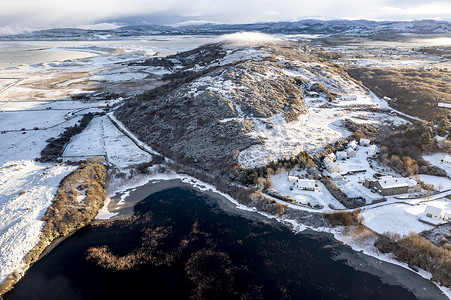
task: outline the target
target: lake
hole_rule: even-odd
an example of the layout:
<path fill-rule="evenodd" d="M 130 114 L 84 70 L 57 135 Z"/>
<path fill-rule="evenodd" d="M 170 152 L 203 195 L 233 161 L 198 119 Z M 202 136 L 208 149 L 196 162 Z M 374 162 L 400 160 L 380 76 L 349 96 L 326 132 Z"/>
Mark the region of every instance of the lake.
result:
<path fill-rule="evenodd" d="M 134 216 L 125 220 L 90 226 L 79 231 L 64 241 L 29 269 L 13 291 L 5 296 L 6 300 L 21 299 L 201 299 L 416 299 L 413 294 L 400 286 L 384 284 L 378 277 L 358 270 L 334 259 L 339 251 L 349 251 L 327 235 L 313 234 L 295 234 L 275 221 L 269 220 L 255 213 L 248 212 L 245 218 L 239 211 L 223 210 L 217 198 L 188 187 L 179 186 L 162 190 L 150 195 L 136 205 Z"/>

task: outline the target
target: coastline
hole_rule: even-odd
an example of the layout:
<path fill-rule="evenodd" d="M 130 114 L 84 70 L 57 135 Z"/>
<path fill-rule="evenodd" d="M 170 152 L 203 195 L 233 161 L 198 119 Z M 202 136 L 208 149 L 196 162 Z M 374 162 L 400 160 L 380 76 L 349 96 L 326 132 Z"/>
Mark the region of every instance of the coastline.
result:
<path fill-rule="evenodd" d="M 219 191 L 213 186 L 188 175 L 176 174 L 156 174 L 142 178 L 128 185 L 121 186 L 111 198 L 108 209 L 110 213 L 118 213 L 105 221 L 125 218 L 133 215 L 135 205 L 150 195 L 163 190 L 175 187 L 186 187 L 193 188 L 214 199 L 221 209 L 226 212 L 254 220 L 266 221 L 274 221 L 274 226 L 288 226 L 294 234 L 301 234 L 314 239 L 324 239 L 337 242 L 334 248 L 336 255 L 333 259 L 340 261 L 357 270 L 377 276 L 383 283 L 391 285 L 398 285 L 413 293 L 419 299 L 451 299 L 449 289 L 438 285 L 428 279 L 428 272 L 414 272 L 405 264 L 391 259 L 379 257 L 372 253 L 348 243 L 344 239 L 340 239 L 338 234 L 332 229 L 322 228 L 313 228 L 289 219 L 278 218 L 240 204 L 230 196 Z"/>

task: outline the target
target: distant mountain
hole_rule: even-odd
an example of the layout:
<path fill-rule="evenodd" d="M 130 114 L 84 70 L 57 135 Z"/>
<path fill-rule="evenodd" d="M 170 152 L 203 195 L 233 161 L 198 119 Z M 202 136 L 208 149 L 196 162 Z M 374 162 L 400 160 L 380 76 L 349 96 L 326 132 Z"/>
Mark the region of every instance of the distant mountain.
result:
<path fill-rule="evenodd" d="M 128 25 L 109 30 L 88 30 L 69 28 L 63 28 L 44 30 L 23 34 L 0 37 L 2 39 L 64 39 L 68 38 L 93 39 L 100 39 L 105 36 L 112 37 L 142 36 L 151 35 L 212 35 L 233 33 L 245 31 L 261 32 L 272 34 L 321 34 L 334 35 L 338 34 L 351 35 L 399 34 L 451 34 L 451 22 L 430 20 L 402 21 L 381 21 L 355 20 L 332 20 L 328 21 L 309 19 L 291 22 L 274 22 L 243 24 L 225 24 L 198 22 L 189 22 L 185 24 L 169 25 Z"/>

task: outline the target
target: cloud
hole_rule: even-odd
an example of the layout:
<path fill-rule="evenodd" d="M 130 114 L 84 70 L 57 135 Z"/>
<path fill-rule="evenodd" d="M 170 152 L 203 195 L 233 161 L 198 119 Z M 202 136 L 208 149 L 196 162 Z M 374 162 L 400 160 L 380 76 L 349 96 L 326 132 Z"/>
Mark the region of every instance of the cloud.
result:
<path fill-rule="evenodd" d="M 424 0 L 367 0 L 363 1 L 347 0 L 277 0 L 157 0 L 57 0 L 0 0 L 0 27 L 10 26 L 10 28 L 29 27 L 45 28 L 54 27 L 75 27 L 86 24 L 102 23 L 108 20 L 131 19 L 145 16 L 149 16 L 149 24 L 154 20 L 164 21 L 164 16 L 172 16 L 166 23 L 179 22 L 189 20 L 206 20 L 227 23 L 242 23 L 266 21 L 276 21 L 318 17 L 325 19 L 338 19 L 406 20 L 430 18 L 437 19 L 451 19 L 451 5 L 448 0 L 442 0 L 431 2 Z"/>

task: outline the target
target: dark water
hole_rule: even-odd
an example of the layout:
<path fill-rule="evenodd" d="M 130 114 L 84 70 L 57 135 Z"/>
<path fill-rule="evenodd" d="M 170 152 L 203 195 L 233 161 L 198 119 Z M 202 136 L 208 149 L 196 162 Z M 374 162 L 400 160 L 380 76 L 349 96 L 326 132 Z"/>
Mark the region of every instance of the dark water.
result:
<path fill-rule="evenodd" d="M 129 221 L 116 222 L 109 226 L 97 226 L 83 229 L 63 242 L 30 269 L 12 292 L 4 299 L 152 299 L 267 299 L 416 299 L 411 293 L 399 286 L 382 284 L 378 277 L 355 270 L 342 262 L 331 259 L 334 253 L 330 246 L 335 241 L 294 234 L 287 229 L 268 222 L 252 220 L 220 210 L 214 199 L 189 188 L 172 188 L 151 195 L 137 205 L 136 210 L 139 216 Z M 93 256 L 88 257 L 91 250 L 104 245 L 114 259 L 110 260 Z"/>

